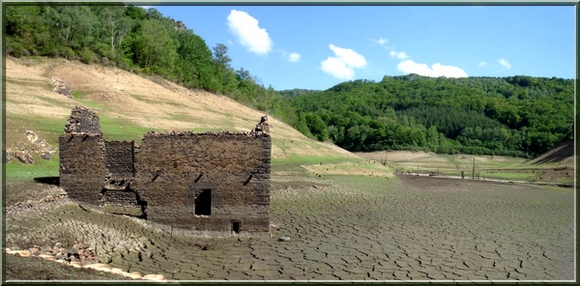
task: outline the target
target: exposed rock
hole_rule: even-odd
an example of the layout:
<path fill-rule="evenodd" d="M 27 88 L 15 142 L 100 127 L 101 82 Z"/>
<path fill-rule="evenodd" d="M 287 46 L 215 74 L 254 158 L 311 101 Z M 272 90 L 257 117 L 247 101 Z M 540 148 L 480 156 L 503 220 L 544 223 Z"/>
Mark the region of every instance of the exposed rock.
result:
<path fill-rule="evenodd" d="M 42 152 L 40 155 L 41 158 L 45 160 L 50 160 L 51 156 L 50 153 L 46 152 Z"/>
<path fill-rule="evenodd" d="M 33 143 L 35 148 L 36 152 L 41 158 L 46 160 L 50 160 L 50 155 L 55 154 L 56 154 L 56 149 L 43 139 L 38 136 L 34 131 L 28 130 L 26 130 L 26 138 L 28 138 L 28 142 Z"/>
<path fill-rule="evenodd" d="M 25 164 L 34 164 L 34 159 L 28 150 L 23 150 L 25 151 L 18 151 L 14 154 L 16 158 L 20 161 Z"/>
<path fill-rule="evenodd" d="M 52 146 L 45 140 L 40 137 L 31 130 L 26 130 L 26 136 L 29 143 L 21 143 L 17 145 L 10 148 L 6 148 L 5 155 L 5 160 L 7 163 L 13 161 L 15 158 L 22 162 L 26 164 L 33 164 L 34 162 L 33 154 L 36 154 L 42 158 L 46 160 L 50 160 L 52 154 L 56 154 L 56 149 Z"/>
<path fill-rule="evenodd" d="M 5 162 L 8 163 L 12 161 L 15 157 L 15 156 L 14 152 L 8 149 L 6 149 L 5 152 Z"/>
<path fill-rule="evenodd" d="M 64 95 L 69 98 L 73 98 L 72 95 L 71 89 L 66 82 L 65 82 L 58 78 L 54 77 L 52 79 L 52 83 L 54 87 L 53 91 L 60 94 Z"/>

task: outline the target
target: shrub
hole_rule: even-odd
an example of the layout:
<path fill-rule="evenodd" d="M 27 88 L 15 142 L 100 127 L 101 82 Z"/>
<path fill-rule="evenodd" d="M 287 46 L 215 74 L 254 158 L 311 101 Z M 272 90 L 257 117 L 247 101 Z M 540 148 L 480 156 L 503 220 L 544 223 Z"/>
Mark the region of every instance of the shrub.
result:
<path fill-rule="evenodd" d="M 81 63 L 82 62 L 86 64 L 90 64 L 90 63 L 94 62 L 94 58 L 95 56 L 94 52 L 89 49 L 85 47 L 79 53 Z"/>
<path fill-rule="evenodd" d="M 11 41 L 7 41 L 6 46 L 6 53 L 11 55 L 15 57 L 22 57 L 24 54 L 24 47 L 18 42 Z"/>

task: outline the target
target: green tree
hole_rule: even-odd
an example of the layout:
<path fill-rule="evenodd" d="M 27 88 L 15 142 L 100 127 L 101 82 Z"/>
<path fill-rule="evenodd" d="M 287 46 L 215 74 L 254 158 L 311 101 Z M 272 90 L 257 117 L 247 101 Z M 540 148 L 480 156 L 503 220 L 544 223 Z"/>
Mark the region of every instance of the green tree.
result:
<path fill-rule="evenodd" d="M 166 76 L 172 69 L 177 53 L 173 41 L 170 37 L 168 31 L 164 28 L 163 24 L 156 20 L 143 20 L 140 31 L 134 43 L 135 47 L 135 54 L 136 62 L 146 71 L 152 70 Z"/>
<path fill-rule="evenodd" d="M 325 141 L 329 139 L 329 134 L 328 129 L 325 123 L 318 114 L 307 114 L 305 118 L 306 119 L 306 123 L 312 135 L 313 135 L 320 141 Z"/>

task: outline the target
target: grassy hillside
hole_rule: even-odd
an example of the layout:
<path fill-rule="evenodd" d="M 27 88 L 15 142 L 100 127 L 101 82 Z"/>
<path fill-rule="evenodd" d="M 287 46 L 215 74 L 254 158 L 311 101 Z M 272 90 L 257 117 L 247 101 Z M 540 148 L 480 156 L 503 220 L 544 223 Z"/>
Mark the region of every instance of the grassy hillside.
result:
<path fill-rule="evenodd" d="M 216 130 L 226 130 L 233 131 L 250 130 L 255 127 L 263 113 L 244 106 L 229 98 L 202 91 L 192 91 L 157 77 L 146 79 L 120 69 L 85 64 L 60 59 L 34 58 L 22 59 L 6 58 L 6 147 L 14 146 L 26 140 L 25 131 L 31 130 L 55 145 L 73 106 L 83 105 L 93 110 L 99 115 L 105 140 L 133 140 L 140 141 L 144 132 L 151 130 L 191 130 L 195 131 Z M 269 120 L 273 141 L 272 155 L 275 160 L 291 157 L 355 158 L 352 154 L 332 145 L 318 142 L 307 138 L 286 124 L 270 116 Z M 65 82 L 71 87 L 74 98 L 70 99 L 53 91 L 52 78 L 57 78 Z"/>

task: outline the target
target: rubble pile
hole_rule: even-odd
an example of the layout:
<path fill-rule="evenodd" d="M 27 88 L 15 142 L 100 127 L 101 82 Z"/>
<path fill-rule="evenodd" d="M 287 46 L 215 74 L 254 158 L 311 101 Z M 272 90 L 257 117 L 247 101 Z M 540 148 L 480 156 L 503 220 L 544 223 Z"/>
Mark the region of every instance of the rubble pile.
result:
<path fill-rule="evenodd" d="M 54 87 L 53 91 L 57 93 L 61 94 L 67 97 L 72 99 L 73 98 L 71 90 L 67 83 L 60 79 L 55 77 L 52 77 L 52 83 Z"/>

